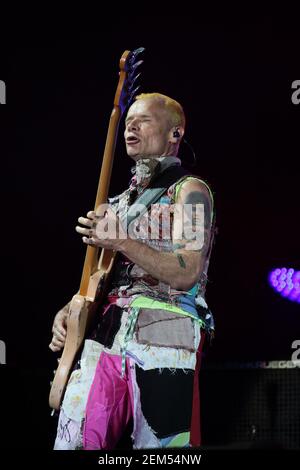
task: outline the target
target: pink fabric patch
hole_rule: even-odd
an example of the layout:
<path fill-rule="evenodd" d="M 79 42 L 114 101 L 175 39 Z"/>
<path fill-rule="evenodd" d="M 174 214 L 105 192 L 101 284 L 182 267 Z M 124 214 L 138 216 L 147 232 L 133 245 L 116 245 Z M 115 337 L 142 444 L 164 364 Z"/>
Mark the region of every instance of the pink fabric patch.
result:
<path fill-rule="evenodd" d="M 130 364 L 128 359 L 126 359 L 126 370 L 123 378 L 121 375 L 121 357 L 102 352 L 99 360 L 90 392 L 86 408 L 86 414 L 83 435 L 83 446 L 85 450 L 113 449 L 122 435 L 129 420 L 133 413 L 133 394 L 129 368 L 135 366 Z"/>

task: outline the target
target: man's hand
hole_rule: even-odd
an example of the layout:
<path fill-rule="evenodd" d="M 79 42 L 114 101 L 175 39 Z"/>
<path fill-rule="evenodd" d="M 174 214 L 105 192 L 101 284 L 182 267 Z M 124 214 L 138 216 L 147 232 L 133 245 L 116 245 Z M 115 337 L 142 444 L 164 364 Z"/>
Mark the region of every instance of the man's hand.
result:
<path fill-rule="evenodd" d="M 69 307 L 70 303 L 69 303 L 59 311 L 56 315 L 54 319 L 52 330 L 53 335 L 52 340 L 49 347 L 53 352 L 57 352 L 63 348 L 65 343 L 67 330 L 67 320 Z"/>
<path fill-rule="evenodd" d="M 85 227 L 76 226 L 76 230 L 79 234 L 83 235 L 82 239 L 84 243 L 92 246 L 106 248 L 115 250 L 119 250 L 123 243 L 127 237 L 126 231 L 124 230 L 118 217 L 110 207 L 108 204 L 104 204 L 98 207 L 96 211 L 89 211 L 86 217 L 79 217 L 78 222 Z"/>

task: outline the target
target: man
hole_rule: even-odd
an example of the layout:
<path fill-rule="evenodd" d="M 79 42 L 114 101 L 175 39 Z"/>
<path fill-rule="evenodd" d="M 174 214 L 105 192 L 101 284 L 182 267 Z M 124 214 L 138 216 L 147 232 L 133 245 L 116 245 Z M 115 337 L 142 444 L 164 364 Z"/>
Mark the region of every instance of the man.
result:
<path fill-rule="evenodd" d="M 158 176 L 181 163 L 177 155 L 185 127 L 185 117 L 181 105 L 173 99 L 157 93 L 139 95 L 128 111 L 125 124 L 125 138 L 127 154 L 135 161 L 134 175 L 127 190 L 112 199 L 104 218 L 92 210 L 78 220 L 81 225 L 76 227 L 84 243 L 115 250 L 118 254 L 108 295 L 99 315 L 99 324 L 91 337 L 86 339 L 80 361 L 71 375 L 60 413 L 55 449 L 114 449 L 129 420 L 133 418 L 133 448 L 182 447 L 200 445 L 198 380 L 199 358 L 205 330 L 213 330 L 212 319 L 204 298 L 213 229 L 213 197 L 208 185 L 197 177 L 185 175 L 166 189 L 159 201 L 140 218 L 128 237 L 124 222 L 129 206 L 148 189 Z M 60 350 L 65 343 L 67 306 L 56 315 L 53 326 L 53 336 L 50 348 L 54 351 Z M 118 225 L 119 234 L 105 239 L 99 227 L 104 220 L 108 226 Z M 204 207 L 204 221 L 199 210 Z"/>

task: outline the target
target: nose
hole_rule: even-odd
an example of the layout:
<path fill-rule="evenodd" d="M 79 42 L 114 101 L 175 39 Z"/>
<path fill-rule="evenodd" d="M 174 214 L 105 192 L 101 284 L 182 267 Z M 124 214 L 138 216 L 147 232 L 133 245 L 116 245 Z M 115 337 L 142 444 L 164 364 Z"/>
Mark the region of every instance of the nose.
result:
<path fill-rule="evenodd" d="M 137 119 L 134 119 L 130 121 L 127 126 L 127 131 L 134 131 L 138 130 L 139 126 L 138 121 Z"/>

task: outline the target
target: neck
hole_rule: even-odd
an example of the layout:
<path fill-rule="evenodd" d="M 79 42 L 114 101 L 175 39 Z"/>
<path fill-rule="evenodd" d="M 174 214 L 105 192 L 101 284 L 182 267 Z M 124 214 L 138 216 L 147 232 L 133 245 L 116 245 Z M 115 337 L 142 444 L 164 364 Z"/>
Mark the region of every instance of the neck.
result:
<path fill-rule="evenodd" d="M 175 165 L 180 165 L 181 163 L 180 159 L 175 156 L 153 156 L 149 158 L 141 158 L 136 161 L 136 165 L 131 170 L 135 175 L 136 183 L 138 187 L 143 188 L 147 186 L 155 174 L 165 170 L 168 166 Z"/>

